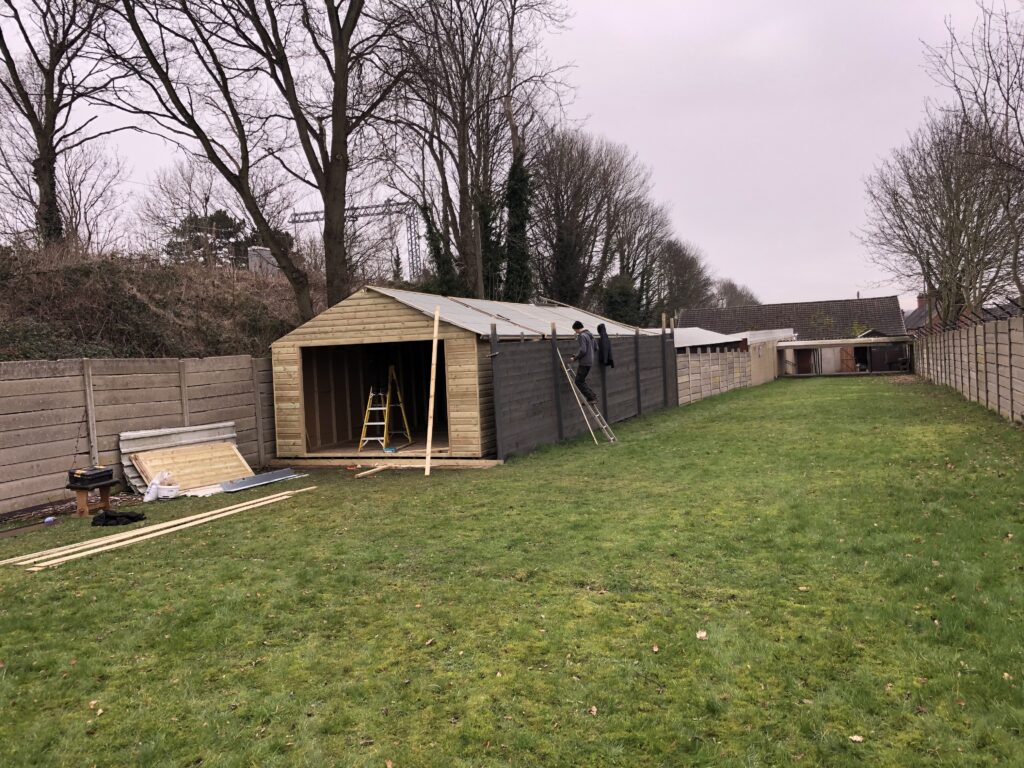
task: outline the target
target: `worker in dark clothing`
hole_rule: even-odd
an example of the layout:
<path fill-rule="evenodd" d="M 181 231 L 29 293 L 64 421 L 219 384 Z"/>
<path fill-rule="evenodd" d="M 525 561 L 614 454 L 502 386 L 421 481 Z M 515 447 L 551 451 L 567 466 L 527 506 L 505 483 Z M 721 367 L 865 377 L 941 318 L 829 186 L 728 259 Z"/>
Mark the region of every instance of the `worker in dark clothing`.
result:
<path fill-rule="evenodd" d="M 586 383 L 586 379 L 595 361 L 596 344 L 592 334 L 586 330 L 580 321 L 575 321 L 572 327 L 577 336 L 578 344 L 578 352 L 569 359 L 577 363 L 575 383 L 588 402 L 595 403 L 597 399 L 596 395 Z"/>

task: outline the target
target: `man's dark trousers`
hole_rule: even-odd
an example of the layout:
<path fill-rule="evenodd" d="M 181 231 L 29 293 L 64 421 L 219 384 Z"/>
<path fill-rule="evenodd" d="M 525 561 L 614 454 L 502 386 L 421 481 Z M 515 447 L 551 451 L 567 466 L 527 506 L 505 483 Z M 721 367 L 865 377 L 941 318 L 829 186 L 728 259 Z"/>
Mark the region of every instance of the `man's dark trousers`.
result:
<path fill-rule="evenodd" d="M 575 380 L 576 386 L 589 402 L 596 402 L 597 396 L 593 391 L 586 383 L 586 379 L 591 369 L 591 366 L 577 365 Z"/>

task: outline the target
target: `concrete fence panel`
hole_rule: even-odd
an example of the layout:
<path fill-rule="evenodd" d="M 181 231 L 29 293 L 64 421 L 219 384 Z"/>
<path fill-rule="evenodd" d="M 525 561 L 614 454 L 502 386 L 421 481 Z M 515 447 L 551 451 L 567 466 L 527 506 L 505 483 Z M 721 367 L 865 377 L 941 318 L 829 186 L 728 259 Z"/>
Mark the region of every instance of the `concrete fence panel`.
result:
<path fill-rule="evenodd" d="M 954 389 L 967 399 L 979 403 L 1016 423 L 1024 423 L 1024 318 L 1019 317 L 992 321 L 970 327 L 933 334 L 916 339 L 914 345 L 915 371 L 925 379 Z"/>
<path fill-rule="evenodd" d="M 273 397 L 270 360 L 241 356 L 196 359 L 98 359 L 10 362 L 0 363 L 0 514 L 70 497 L 65 488 L 68 470 L 98 463 L 112 465 L 120 475 L 119 432 L 198 425 L 224 421 L 235 421 L 239 448 L 251 466 L 261 466 L 274 457 Z"/>

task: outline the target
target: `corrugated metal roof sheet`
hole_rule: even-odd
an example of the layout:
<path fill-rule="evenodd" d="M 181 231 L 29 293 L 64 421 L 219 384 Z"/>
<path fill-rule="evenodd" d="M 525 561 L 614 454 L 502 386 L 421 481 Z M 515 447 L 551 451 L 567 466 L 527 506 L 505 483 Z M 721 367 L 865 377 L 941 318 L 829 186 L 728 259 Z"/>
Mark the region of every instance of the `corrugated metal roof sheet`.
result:
<path fill-rule="evenodd" d="M 635 328 L 583 310 L 570 307 L 505 302 L 442 296 L 382 287 L 368 286 L 368 289 L 394 299 L 432 318 L 435 307 L 440 307 L 442 321 L 483 336 L 489 335 L 491 324 L 495 325 L 500 337 L 548 336 L 553 322 L 559 335 L 572 335 L 572 322 L 579 320 L 591 331 L 595 331 L 597 325 L 603 323 L 609 336 L 634 336 Z M 641 333 L 647 334 L 652 332 L 641 329 Z"/>
<path fill-rule="evenodd" d="M 746 337 L 743 335 L 727 335 L 697 327 L 688 327 L 684 328 L 675 328 L 674 343 L 675 349 L 696 346 L 714 346 L 722 344 L 741 342 Z"/>
<path fill-rule="evenodd" d="M 873 328 L 889 336 L 900 336 L 907 332 L 897 296 L 772 304 L 720 308 L 697 308 L 680 310 L 676 318 L 679 325 L 691 325 L 711 329 L 721 333 L 741 333 L 747 330 L 762 330 L 793 327 L 801 339 L 840 339 L 852 337 L 865 328 Z"/>

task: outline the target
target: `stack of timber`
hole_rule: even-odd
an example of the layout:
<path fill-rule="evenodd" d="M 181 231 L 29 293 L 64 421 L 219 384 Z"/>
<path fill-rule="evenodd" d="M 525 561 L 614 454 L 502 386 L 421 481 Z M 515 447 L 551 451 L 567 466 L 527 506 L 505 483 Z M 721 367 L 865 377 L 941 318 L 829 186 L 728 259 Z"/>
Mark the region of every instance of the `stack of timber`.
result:
<path fill-rule="evenodd" d="M 47 550 L 0 561 L 0 565 L 25 566 L 29 572 L 39 571 L 93 555 L 129 546 L 137 543 L 180 531 L 236 514 L 290 499 L 297 494 L 314 489 L 316 485 L 284 492 L 171 521 Z"/>

